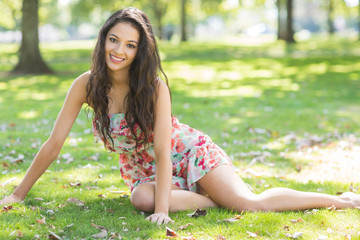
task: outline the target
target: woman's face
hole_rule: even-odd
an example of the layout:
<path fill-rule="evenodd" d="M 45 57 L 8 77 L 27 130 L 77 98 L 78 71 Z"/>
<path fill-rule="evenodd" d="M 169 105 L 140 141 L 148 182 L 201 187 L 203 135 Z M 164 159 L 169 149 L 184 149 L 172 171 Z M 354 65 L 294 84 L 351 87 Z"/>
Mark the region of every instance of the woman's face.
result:
<path fill-rule="evenodd" d="M 136 55 L 139 41 L 139 32 L 133 27 L 128 23 L 124 22 L 120 22 L 113 26 L 109 31 L 106 37 L 105 44 L 105 59 L 107 66 L 108 70 L 112 72 L 124 72 L 128 73 L 128 71 Z"/>

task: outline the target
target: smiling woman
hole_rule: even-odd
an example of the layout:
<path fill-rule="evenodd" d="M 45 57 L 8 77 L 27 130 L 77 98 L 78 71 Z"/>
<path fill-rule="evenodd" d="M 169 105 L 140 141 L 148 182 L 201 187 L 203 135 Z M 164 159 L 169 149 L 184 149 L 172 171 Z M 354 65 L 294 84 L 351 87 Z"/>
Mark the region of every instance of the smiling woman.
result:
<path fill-rule="evenodd" d="M 0 200 L 0 204 L 7 204 L 23 200 L 37 180 L 58 156 L 67 136 L 84 104 L 93 109 L 93 131 L 96 138 L 102 141 L 108 150 L 119 154 L 120 172 L 124 181 L 132 191 L 130 201 L 135 208 L 152 213 L 146 219 L 159 224 L 172 222 L 168 211 L 173 212 L 190 209 L 221 206 L 235 211 L 276 211 L 297 210 L 320 207 L 328 207 L 334 205 L 338 208 L 360 207 L 360 196 L 353 193 L 345 193 L 340 196 L 334 196 L 318 193 L 298 191 L 286 188 L 271 188 L 259 194 L 254 194 L 235 171 L 227 154 L 207 135 L 180 122 L 171 112 L 171 97 L 167 82 L 167 78 L 162 69 L 158 49 L 149 19 L 142 11 L 134 8 L 127 8 L 116 12 L 106 21 L 99 33 L 93 56 L 91 70 L 80 75 L 73 83 L 69 90 L 50 137 L 41 147 L 23 180 L 10 196 Z M 258 90 L 250 84 L 232 89 L 230 80 L 217 95 L 244 95 L 250 93 L 253 97 Z M 31 117 L 33 113 L 29 112 L 24 116 Z M 258 73 L 267 75 L 267 72 L 258 71 Z M 212 87 L 209 82 L 208 91 Z M 276 86 L 280 83 L 275 81 Z"/>

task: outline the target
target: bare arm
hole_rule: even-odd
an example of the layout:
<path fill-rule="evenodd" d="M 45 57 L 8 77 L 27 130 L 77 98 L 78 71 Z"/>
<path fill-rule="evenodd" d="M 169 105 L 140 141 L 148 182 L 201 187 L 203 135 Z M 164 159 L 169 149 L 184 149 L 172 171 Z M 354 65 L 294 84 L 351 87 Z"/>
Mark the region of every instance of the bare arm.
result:
<path fill-rule="evenodd" d="M 156 174 L 155 197 L 155 209 L 154 214 L 149 217 L 150 220 L 159 224 L 173 221 L 168 216 L 170 196 L 171 192 L 172 178 L 171 147 L 171 133 L 172 129 L 171 120 L 171 106 L 169 90 L 165 83 L 161 82 L 158 88 L 158 95 L 155 110 L 154 144 L 155 157 L 156 161 Z"/>
<path fill-rule="evenodd" d="M 9 202 L 14 202 L 23 200 L 34 184 L 57 157 L 72 126 L 82 106 L 86 101 L 86 83 L 88 79 L 88 73 L 85 73 L 77 78 L 73 83 L 68 92 L 64 103 L 55 123 L 51 134 L 47 141 L 44 143 L 35 157 L 25 176 L 19 186 L 14 191 L 12 195 L 0 201 L 0 204 L 8 204 Z"/>

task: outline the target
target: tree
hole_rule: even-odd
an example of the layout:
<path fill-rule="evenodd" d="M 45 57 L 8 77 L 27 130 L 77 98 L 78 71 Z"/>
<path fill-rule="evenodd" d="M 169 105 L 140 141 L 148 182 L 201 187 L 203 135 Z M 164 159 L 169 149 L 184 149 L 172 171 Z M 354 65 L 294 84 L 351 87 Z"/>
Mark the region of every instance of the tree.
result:
<path fill-rule="evenodd" d="M 186 23 L 186 10 L 187 0 L 181 0 L 181 25 L 180 23 L 181 29 L 181 41 L 183 42 L 187 41 Z"/>
<path fill-rule="evenodd" d="M 38 0 L 23 0 L 22 11 L 22 19 L 21 24 L 22 38 L 21 45 L 19 51 L 19 62 L 11 72 L 18 73 L 52 73 L 52 71 L 46 64 L 42 58 L 40 52 L 39 47 L 38 24 Z"/>
<path fill-rule="evenodd" d="M 288 43 L 293 43 L 295 42 L 294 38 L 293 23 L 292 25 L 293 19 L 293 1 L 291 0 L 277 0 L 278 16 L 278 39 L 280 39 L 284 40 Z"/>

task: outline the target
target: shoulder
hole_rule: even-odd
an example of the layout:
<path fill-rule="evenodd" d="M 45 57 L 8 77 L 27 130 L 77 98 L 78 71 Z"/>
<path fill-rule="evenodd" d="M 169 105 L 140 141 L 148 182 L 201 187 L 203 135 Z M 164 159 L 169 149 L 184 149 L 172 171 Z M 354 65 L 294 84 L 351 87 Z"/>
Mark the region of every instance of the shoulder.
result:
<path fill-rule="evenodd" d="M 83 103 L 87 102 L 86 101 L 86 94 L 87 96 L 86 90 L 86 86 L 89 80 L 90 75 L 90 71 L 88 71 L 78 76 L 73 82 L 71 86 L 68 94 L 74 97 L 73 98 L 73 99 Z"/>
<path fill-rule="evenodd" d="M 170 90 L 168 85 L 165 81 L 158 77 L 156 79 L 156 89 L 158 90 L 156 90 L 158 94 L 170 93 Z"/>
<path fill-rule="evenodd" d="M 91 72 L 92 71 L 88 71 L 86 72 L 85 72 L 77 77 L 74 82 L 74 84 L 77 83 L 75 84 L 83 85 L 87 85 L 88 82 L 90 78 Z"/>

